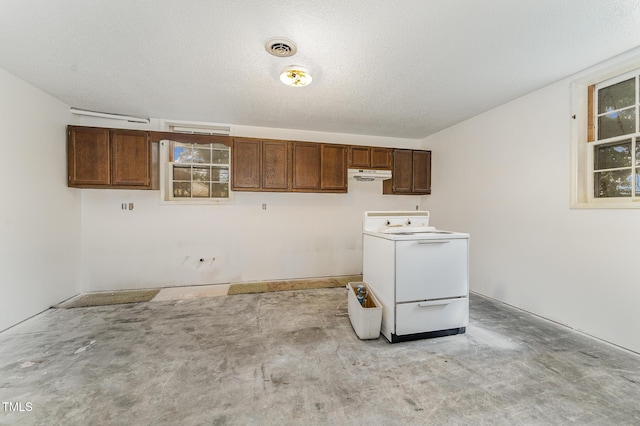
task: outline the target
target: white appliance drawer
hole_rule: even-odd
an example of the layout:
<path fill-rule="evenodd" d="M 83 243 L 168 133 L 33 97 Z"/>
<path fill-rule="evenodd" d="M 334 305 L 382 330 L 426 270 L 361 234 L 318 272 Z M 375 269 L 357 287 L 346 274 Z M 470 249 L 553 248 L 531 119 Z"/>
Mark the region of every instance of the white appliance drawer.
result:
<path fill-rule="evenodd" d="M 425 240 L 396 241 L 396 302 L 410 302 L 423 300 L 462 297 L 468 295 L 468 239 L 423 239 Z"/>
<path fill-rule="evenodd" d="M 468 322 L 468 297 L 453 299 L 437 300 L 400 304 L 396 305 L 396 330 L 395 334 L 399 336 L 425 332 L 445 330 L 455 328 L 466 327 Z"/>

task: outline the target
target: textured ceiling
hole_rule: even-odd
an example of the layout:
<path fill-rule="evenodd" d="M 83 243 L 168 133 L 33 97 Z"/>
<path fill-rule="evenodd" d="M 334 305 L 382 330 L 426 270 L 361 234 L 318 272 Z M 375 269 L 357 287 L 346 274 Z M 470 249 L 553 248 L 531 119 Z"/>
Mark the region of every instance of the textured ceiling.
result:
<path fill-rule="evenodd" d="M 211 1 L 197 0 L 0 0 L 0 66 L 74 107 L 92 110 L 156 118 L 413 138 L 421 138 L 640 45 L 640 0 L 328 0 L 324 1 L 258 0 Z M 315 79 L 307 88 L 289 88 L 278 81 L 279 70 L 290 63 L 308 67 Z M 273 37 L 285 37 L 297 43 L 298 53 L 290 58 L 275 58 L 265 51 L 264 44 Z"/>

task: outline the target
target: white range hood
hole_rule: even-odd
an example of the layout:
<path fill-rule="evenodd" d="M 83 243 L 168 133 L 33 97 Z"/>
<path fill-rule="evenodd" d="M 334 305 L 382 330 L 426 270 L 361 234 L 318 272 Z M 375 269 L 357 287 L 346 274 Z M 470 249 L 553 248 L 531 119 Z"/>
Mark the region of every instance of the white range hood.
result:
<path fill-rule="evenodd" d="M 348 178 L 353 179 L 359 181 L 374 181 L 392 179 L 392 172 L 389 170 L 358 169 L 357 169 L 348 169 Z"/>

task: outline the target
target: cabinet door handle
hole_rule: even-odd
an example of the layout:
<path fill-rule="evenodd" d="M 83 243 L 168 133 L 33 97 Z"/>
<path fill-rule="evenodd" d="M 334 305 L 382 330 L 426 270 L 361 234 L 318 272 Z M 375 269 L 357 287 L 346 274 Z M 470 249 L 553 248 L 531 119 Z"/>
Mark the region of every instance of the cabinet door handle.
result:
<path fill-rule="evenodd" d="M 446 305 L 451 304 L 451 300 L 437 300 L 433 301 L 429 301 L 423 302 L 418 303 L 418 306 L 422 307 L 435 306 Z"/>
<path fill-rule="evenodd" d="M 449 240 L 418 240 L 418 244 L 443 244 L 448 243 L 451 241 Z"/>

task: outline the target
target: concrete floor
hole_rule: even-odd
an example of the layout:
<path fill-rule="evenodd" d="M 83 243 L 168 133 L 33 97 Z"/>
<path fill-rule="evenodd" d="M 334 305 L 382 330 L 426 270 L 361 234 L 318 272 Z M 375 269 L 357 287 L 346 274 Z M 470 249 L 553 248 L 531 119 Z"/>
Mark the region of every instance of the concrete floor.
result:
<path fill-rule="evenodd" d="M 470 325 L 467 334 L 391 345 L 383 338 L 361 342 L 353 331 L 346 313 L 346 289 L 336 288 L 163 301 L 87 308 L 49 310 L 0 334 L 0 424 L 86 425 L 90 424 L 145 425 L 258 424 L 291 425 L 498 424 L 503 425 L 558 424 L 603 425 L 640 424 L 640 357 L 480 296 L 472 296 Z"/>

